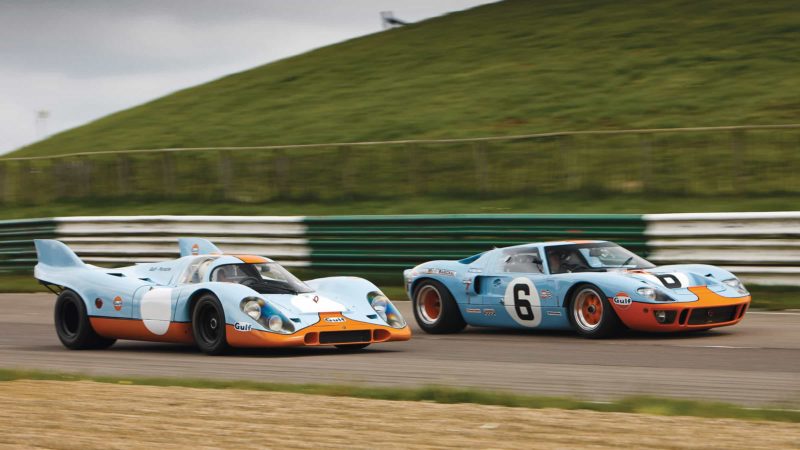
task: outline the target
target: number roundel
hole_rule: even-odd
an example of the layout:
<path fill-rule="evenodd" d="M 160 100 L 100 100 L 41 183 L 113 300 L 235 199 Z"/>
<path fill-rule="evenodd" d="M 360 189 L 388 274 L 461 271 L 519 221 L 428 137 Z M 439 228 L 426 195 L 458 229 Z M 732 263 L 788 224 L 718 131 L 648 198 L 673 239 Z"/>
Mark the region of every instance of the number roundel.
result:
<path fill-rule="evenodd" d="M 521 277 L 515 279 L 508 284 L 505 293 L 503 303 L 510 317 L 517 323 L 526 327 L 537 327 L 541 322 L 542 314 L 540 298 L 537 289 L 531 280 L 527 278 Z"/>

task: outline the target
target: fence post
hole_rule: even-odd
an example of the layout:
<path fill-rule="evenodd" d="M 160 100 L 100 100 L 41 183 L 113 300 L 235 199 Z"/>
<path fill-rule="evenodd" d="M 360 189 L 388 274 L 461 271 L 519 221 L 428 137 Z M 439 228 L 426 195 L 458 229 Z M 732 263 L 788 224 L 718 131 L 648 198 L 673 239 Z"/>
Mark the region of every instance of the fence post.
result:
<path fill-rule="evenodd" d="M 232 196 L 231 187 L 231 163 L 229 151 L 218 151 L 218 157 L 219 181 L 222 192 L 222 200 L 230 200 Z"/>
<path fill-rule="evenodd" d="M 639 135 L 643 153 L 640 175 L 641 179 L 640 181 L 641 188 L 640 192 L 649 194 L 651 189 L 651 179 L 653 172 L 652 168 L 653 158 L 653 154 L 652 135 L 645 133 Z"/>
<path fill-rule="evenodd" d="M 473 157 L 475 173 L 475 180 L 481 195 L 487 194 L 489 190 L 488 179 L 488 169 L 487 152 L 485 142 L 473 142 Z"/>
<path fill-rule="evenodd" d="M 733 164 L 731 180 L 733 184 L 733 189 L 735 193 L 739 194 L 746 191 L 746 181 L 745 176 L 746 172 L 743 170 L 744 156 L 743 154 L 744 148 L 743 144 L 744 138 L 742 130 L 731 130 L 731 160 Z"/>
<path fill-rule="evenodd" d="M 174 179 L 175 178 L 174 171 L 174 159 L 170 152 L 163 152 L 161 156 L 162 162 L 162 174 L 161 197 L 166 200 L 173 198 L 175 186 Z"/>
<path fill-rule="evenodd" d="M 127 156 L 123 155 L 118 155 L 116 159 L 117 165 L 118 196 L 122 197 L 126 196 L 128 192 L 129 184 L 128 180 L 130 175 L 130 167 L 129 162 Z"/>
<path fill-rule="evenodd" d="M 8 201 L 6 197 L 7 194 L 6 183 L 7 185 L 6 172 L 7 171 L 5 162 L 0 162 L 0 204 L 6 205 Z"/>

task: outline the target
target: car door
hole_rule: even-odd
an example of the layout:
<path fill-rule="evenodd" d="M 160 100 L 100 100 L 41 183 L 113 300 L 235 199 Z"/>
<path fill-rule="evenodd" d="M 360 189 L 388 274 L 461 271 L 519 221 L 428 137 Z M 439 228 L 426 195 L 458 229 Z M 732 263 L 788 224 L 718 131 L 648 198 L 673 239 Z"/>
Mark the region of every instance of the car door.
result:
<path fill-rule="evenodd" d="M 498 308 L 502 308 L 511 320 L 519 326 L 527 328 L 535 328 L 541 324 L 544 312 L 543 307 L 551 306 L 554 302 L 552 291 L 553 283 L 549 276 L 542 273 L 542 264 L 539 249 L 534 247 L 514 247 L 504 250 L 492 264 L 492 274 L 486 277 L 486 293 L 484 297 L 484 304 L 494 305 Z"/>

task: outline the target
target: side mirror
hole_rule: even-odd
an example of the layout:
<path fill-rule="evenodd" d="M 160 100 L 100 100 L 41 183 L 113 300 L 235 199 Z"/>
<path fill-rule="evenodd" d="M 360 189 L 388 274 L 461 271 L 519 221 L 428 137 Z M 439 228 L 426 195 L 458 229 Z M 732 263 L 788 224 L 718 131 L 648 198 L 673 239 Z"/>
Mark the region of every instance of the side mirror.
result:
<path fill-rule="evenodd" d="M 542 258 L 538 256 L 534 256 L 532 261 L 534 264 L 541 265 L 543 264 L 543 262 Z"/>

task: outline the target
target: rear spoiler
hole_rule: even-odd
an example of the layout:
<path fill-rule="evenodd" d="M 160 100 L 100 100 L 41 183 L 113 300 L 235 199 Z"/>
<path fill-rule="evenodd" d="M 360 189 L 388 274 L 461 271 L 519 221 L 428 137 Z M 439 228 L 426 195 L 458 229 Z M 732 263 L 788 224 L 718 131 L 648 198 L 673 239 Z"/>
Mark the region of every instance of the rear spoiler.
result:
<path fill-rule="evenodd" d="M 38 264 L 59 268 L 85 268 L 86 264 L 66 245 L 58 240 L 44 239 L 35 239 L 34 242 L 37 254 Z"/>
<path fill-rule="evenodd" d="M 222 254 L 222 251 L 209 241 L 201 238 L 186 237 L 182 238 L 179 238 L 180 257 L 194 255 Z"/>

